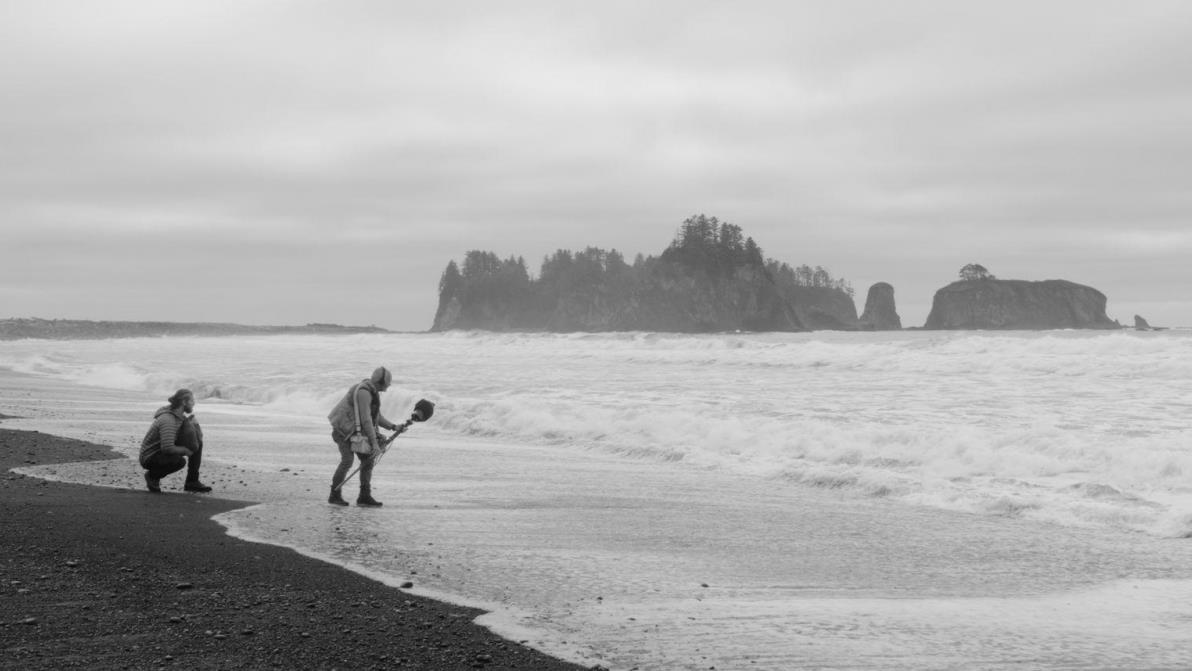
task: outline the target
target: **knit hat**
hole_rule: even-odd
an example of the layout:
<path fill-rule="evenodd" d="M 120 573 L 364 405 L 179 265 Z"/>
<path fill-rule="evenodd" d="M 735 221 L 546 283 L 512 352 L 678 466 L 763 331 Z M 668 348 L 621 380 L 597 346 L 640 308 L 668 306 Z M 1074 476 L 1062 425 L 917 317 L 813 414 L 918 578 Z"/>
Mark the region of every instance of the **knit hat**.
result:
<path fill-rule="evenodd" d="M 391 383 L 392 376 L 390 371 L 386 367 L 382 366 L 374 370 L 370 378 L 373 383 L 379 387 L 388 387 Z"/>

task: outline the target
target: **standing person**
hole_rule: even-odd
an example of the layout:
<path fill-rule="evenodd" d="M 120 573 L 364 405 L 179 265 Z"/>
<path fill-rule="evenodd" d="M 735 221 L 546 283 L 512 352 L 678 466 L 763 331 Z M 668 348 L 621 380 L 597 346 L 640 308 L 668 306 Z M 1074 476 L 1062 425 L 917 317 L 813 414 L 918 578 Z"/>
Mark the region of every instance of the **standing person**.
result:
<path fill-rule="evenodd" d="M 391 372 L 383 366 L 375 369 L 370 377 L 352 386 L 327 417 L 332 425 L 332 437 L 340 452 L 341 460 L 334 473 L 328 503 L 345 506 L 349 503 L 343 499 L 340 488 L 353 462 L 354 455 L 360 462 L 360 480 L 357 506 L 378 507 L 384 505 L 371 497 L 371 476 L 376 457 L 380 452 L 380 441 L 377 433 L 378 427 L 399 431 L 403 429 L 383 416 L 380 411 L 380 394 L 389 388 L 392 378 Z M 353 434 L 357 434 L 355 451 L 353 451 Z"/>
<path fill-rule="evenodd" d="M 203 444 L 202 430 L 193 414 L 195 400 L 192 392 L 187 389 L 178 389 L 168 400 L 169 405 L 157 409 L 153 421 L 142 442 L 139 458 L 140 465 L 146 469 L 145 477 L 147 488 L 152 492 L 160 492 L 160 479 L 185 467 L 187 472 L 183 490 L 203 493 L 210 492 L 212 488 L 199 481 Z"/>

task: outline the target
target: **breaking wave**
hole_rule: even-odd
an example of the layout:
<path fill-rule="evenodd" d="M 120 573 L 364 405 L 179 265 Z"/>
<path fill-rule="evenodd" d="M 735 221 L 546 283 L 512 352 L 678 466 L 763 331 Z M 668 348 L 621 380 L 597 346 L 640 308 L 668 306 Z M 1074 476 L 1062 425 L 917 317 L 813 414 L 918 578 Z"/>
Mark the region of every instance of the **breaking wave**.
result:
<path fill-rule="evenodd" d="M 44 344 L 22 341 L 0 345 L 0 368 L 100 387 L 140 391 L 163 399 L 179 387 L 189 387 L 205 402 L 244 405 L 246 411 L 322 418 L 349 385 L 383 362 L 395 370 L 395 388 L 384 396 L 383 409 L 391 419 L 402 418 L 420 396 L 437 402 L 436 420 L 426 429 L 443 434 L 604 452 L 688 468 L 720 469 L 783 482 L 981 514 L 1036 518 L 1074 526 L 1109 526 L 1177 536 L 1189 533 L 1192 510 L 1191 463 L 1186 418 L 1192 417 L 1192 332 L 1159 333 L 969 333 L 905 332 L 874 334 L 492 334 L 475 332 L 327 337 L 197 338 L 56 342 L 54 354 L 45 354 Z"/>

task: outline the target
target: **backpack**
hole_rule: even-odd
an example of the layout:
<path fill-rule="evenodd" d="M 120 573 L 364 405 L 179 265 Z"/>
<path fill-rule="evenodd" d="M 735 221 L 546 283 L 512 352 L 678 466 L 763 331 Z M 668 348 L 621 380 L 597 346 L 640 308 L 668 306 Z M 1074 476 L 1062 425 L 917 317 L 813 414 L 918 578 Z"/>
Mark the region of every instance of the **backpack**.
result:
<path fill-rule="evenodd" d="M 361 425 L 356 404 L 356 396 L 363 383 L 359 383 L 353 386 L 329 413 L 328 419 L 333 429 L 338 433 L 344 436 L 349 436 L 360 431 Z"/>

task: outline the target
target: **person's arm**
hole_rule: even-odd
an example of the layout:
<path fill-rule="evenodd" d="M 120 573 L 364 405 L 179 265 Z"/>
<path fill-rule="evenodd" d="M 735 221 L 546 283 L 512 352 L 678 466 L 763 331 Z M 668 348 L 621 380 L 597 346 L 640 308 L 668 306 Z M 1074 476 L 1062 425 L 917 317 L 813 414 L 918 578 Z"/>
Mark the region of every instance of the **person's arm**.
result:
<path fill-rule="evenodd" d="M 356 404 L 359 414 L 360 431 L 370 442 L 374 448 L 379 447 L 379 437 L 377 433 L 377 428 L 374 424 L 370 413 L 371 403 L 371 396 L 370 392 L 362 387 L 356 392 Z"/>
<path fill-rule="evenodd" d="M 201 449 L 203 446 L 203 435 L 200 424 L 197 422 L 197 418 L 192 414 L 189 418 L 192 424 L 196 438 L 196 446 Z"/>
<path fill-rule="evenodd" d="M 171 415 L 167 416 L 163 416 L 159 431 L 161 442 L 161 452 L 168 455 L 192 456 L 193 452 L 185 447 L 176 445 L 177 434 L 180 423 L 175 416 Z"/>
<path fill-rule="evenodd" d="M 400 427 L 385 417 L 379 412 L 378 413 L 377 425 L 383 428 L 393 431 L 398 430 Z"/>
<path fill-rule="evenodd" d="M 196 453 L 202 449 L 202 433 L 197 421 L 193 415 L 183 418 L 179 424 L 175 440 L 175 445 L 189 449 L 192 453 Z"/>

